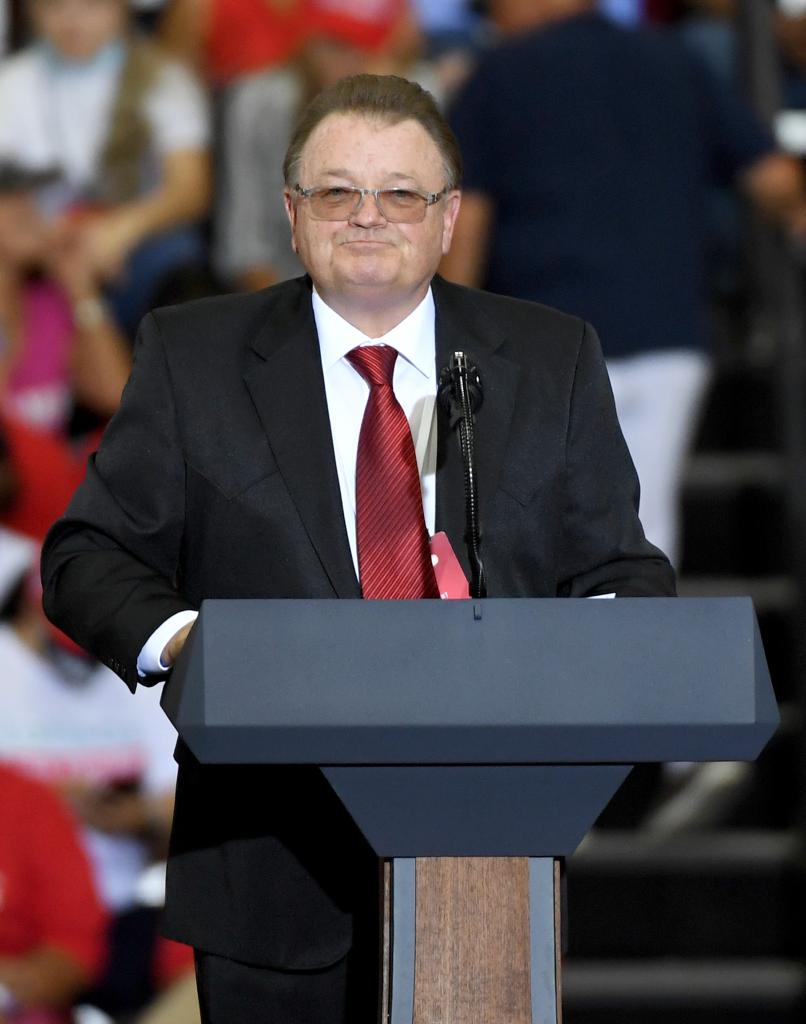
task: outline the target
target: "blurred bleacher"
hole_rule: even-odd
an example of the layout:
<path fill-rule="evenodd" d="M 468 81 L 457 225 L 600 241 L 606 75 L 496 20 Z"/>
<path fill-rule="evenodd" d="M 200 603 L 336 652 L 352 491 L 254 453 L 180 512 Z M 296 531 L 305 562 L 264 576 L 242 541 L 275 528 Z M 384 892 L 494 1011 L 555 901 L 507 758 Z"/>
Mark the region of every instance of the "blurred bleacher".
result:
<path fill-rule="evenodd" d="M 687 473 L 683 497 L 684 553 L 679 592 L 684 596 L 751 594 L 754 600 L 782 715 L 782 726 L 756 765 L 709 765 L 634 777 L 568 866 L 569 948 L 565 978 L 566 1021 L 573 1024 L 799 1024 L 806 1018 L 806 926 L 804 922 L 804 695 L 806 691 L 806 571 L 806 414 L 806 268 L 789 244 L 756 223 L 749 231 L 747 283 L 739 303 L 718 310 L 715 376 Z M 759 110 L 772 121 L 778 109 L 771 9 L 755 0 L 744 0 L 740 5 L 747 86 Z"/>

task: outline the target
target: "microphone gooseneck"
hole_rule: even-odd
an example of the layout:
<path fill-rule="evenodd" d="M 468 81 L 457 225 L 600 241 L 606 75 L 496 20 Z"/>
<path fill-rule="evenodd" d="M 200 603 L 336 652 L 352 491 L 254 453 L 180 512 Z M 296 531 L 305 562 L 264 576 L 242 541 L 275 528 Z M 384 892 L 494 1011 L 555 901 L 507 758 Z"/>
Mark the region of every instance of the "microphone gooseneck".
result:
<path fill-rule="evenodd" d="M 478 370 L 467 353 L 457 351 L 452 356 L 448 365 L 441 370 L 438 391 L 439 400 L 448 413 L 451 430 L 458 426 L 458 436 L 464 471 L 465 504 L 466 508 L 466 540 L 471 571 L 470 592 L 473 598 L 482 598 L 486 596 L 486 578 L 480 551 L 481 541 L 475 461 L 475 432 L 474 415 L 482 404 L 483 390 Z"/>

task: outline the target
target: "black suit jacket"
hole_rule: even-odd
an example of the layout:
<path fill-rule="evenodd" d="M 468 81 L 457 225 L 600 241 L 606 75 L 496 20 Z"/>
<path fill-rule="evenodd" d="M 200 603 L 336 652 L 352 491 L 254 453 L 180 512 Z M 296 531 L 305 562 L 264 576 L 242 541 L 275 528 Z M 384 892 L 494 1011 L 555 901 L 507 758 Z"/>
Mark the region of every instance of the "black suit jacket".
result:
<path fill-rule="evenodd" d="M 42 556 L 46 611 L 53 621 L 136 688 L 136 656 L 153 630 L 173 613 L 211 597 L 360 598 L 344 523 L 308 279 L 303 277 L 253 295 L 215 298 L 155 312 L 144 320 L 123 402 L 65 515 L 51 530 Z M 579 320 L 538 305 L 453 286 L 435 277 L 437 367 L 457 348 L 473 353 L 484 381 L 484 400 L 477 422 L 477 457 L 484 558 L 490 596 L 581 596 L 613 592 L 624 597 L 674 593 L 673 574 L 665 557 L 645 540 L 637 515 L 638 483 L 617 423 L 601 352 L 594 331 Z M 350 947 L 353 912 L 376 886 L 373 856 L 316 769 L 201 766 L 180 742 L 178 792 L 169 872 L 168 933 L 196 946 L 244 961 L 275 966 L 312 967 L 337 961 Z M 466 569 L 462 467 L 457 444 L 439 411 L 436 528 L 446 531 Z"/>

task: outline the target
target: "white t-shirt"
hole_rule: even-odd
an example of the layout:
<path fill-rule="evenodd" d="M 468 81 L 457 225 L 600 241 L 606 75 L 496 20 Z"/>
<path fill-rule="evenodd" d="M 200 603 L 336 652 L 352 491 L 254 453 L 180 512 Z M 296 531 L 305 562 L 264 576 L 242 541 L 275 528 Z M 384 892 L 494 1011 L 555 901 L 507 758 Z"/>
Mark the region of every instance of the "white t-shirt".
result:
<path fill-rule="evenodd" d="M 36 168 L 60 167 L 73 196 L 83 193 L 95 182 L 120 75 L 125 61 L 125 48 L 116 44 L 105 49 L 91 61 L 79 65 L 58 61 L 44 45 L 36 44 L 0 62 L 0 158 Z M 205 95 L 194 77 L 178 63 L 167 61 L 145 101 L 145 115 L 151 130 L 154 160 L 176 151 L 204 148 L 209 141 L 209 114 Z"/>
<path fill-rule="evenodd" d="M 51 783 L 63 783 L 70 779 L 101 785 L 137 781 L 143 791 L 156 795 L 173 790 L 177 768 L 172 756 L 177 734 L 158 703 L 162 686 L 140 687 L 134 697 L 105 666 L 92 667 L 86 676 L 72 680 L 59 673 L 57 667 L 28 648 L 8 625 L 0 625 L 0 757 Z M 86 845 L 96 870 L 96 879 L 106 904 L 117 911 L 134 902 L 136 885 L 149 856 L 143 843 L 136 838 L 116 837 L 86 830 Z"/>

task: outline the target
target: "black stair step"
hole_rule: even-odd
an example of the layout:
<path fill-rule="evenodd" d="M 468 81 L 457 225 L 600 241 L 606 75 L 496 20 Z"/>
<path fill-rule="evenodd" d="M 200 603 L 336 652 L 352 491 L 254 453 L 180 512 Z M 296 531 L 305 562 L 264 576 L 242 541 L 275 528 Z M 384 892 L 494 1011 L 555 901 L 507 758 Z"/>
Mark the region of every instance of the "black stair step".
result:
<path fill-rule="evenodd" d="M 786 462 L 780 454 L 766 450 L 744 450 L 732 452 L 702 451 L 692 456 L 687 462 L 683 484 L 686 491 L 703 490 L 711 491 L 757 488 L 776 489 L 785 482 Z"/>
<path fill-rule="evenodd" d="M 787 462 L 777 453 L 754 450 L 729 453 L 701 452 L 688 461 L 683 480 L 682 501 L 684 540 L 683 570 L 690 573 L 709 574 L 741 572 L 755 574 L 784 570 L 786 564 L 784 544 L 785 537 L 781 527 L 784 517 Z"/>
<path fill-rule="evenodd" d="M 669 837 L 633 832 L 594 832 L 568 862 L 567 876 L 569 953 L 574 957 L 608 959 L 678 956 L 766 957 L 799 956 L 804 948 L 804 930 L 798 904 L 803 890 L 800 866 L 800 840 L 796 833 L 736 830 Z"/>
<path fill-rule="evenodd" d="M 758 483 L 759 468 L 754 468 L 755 482 L 721 487 L 693 487 L 684 491 L 682 508 L 683 542 L 682 572 L 691 575 L 759 575 L 784 574 L 787 570 L 786 534 L 782 527 L 785 517 L 783 488 Z M 748 477 L 747 467 L 738 466 L 735 470 L 735 478 Z"/>
<path fill-rule="evenodd" d="M 732 823 L 735 827 L 784 829 L 794 827 L 802 823 L 801 788 L 797 783 L 803 768 L 803 719 L 799 704 L 788 702 L 779 705 L 782 721 L 775 734 L 753 766 L 752 782 L 746 791 L 742 802 L 735 810 Z"/>
<path fill-rule="evenodd" d="M 683 597 L 714 597 L 747 596 L 752 598 L 758 616 L 776 612 L 786 612 L 794 609 L 798 594 L 797 585 L 793 579 L 784 575 L 754 576 L 724 575 L 702 575 L 684 574 L 678 578 L 678 594 Z"/>
<path fill-rule="evenodd" d="M 797 961 L 772 959 L 754 960 L 710 959 L 694 962 L 678 959 L 601 963 L 568 959 L 563 976 L 565 1024 L 731 1024 L 801 1024 L 806 1014 L 806 967 Z"/>
<path fill-rule="evenodd" d="M 780 428 L 776 412 L 777 406 L 775 371 L 771 365 L 738 364 L 728 367 L 720 367 L 710 389 L 699 426 L 696 447 L 704 449 L 739 450 L 750 448 L 764 448 L 775 449 L 780 443 Z"/>
<path fill-rule="evenodd" d="M 796 631 L 802 631 L 803 625 L 798 611 L 799 591 L 796 582 L 786 575 L 697 575 L 683 573 L 678 580 L 678 593 L 684 597 L 713 597 L 748 596 L 752 599 L 759 621 L 763 642 L 776 695 L 781 702 L 792 699 L 798 691 L 799 677 L 793 659 L 793 639 Z"/>

